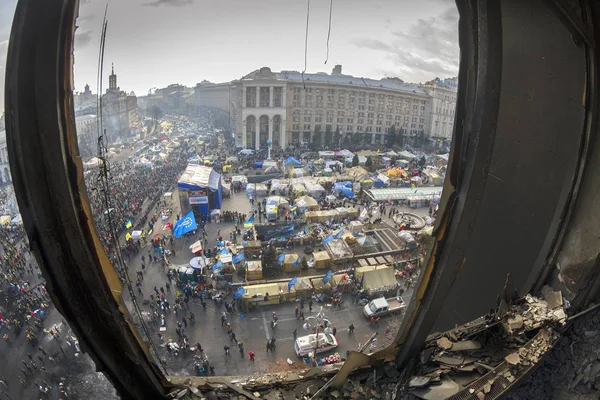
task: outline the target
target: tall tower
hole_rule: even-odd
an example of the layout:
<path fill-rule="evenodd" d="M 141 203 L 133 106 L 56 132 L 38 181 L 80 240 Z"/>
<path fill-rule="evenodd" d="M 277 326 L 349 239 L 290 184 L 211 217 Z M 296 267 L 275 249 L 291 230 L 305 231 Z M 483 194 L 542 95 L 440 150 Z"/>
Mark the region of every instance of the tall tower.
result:
<path fill-rule="evenodd" d="M 117 83 L 117 77 L 115 73 L 114 72 L 114 62 L 112 65 L 112 72 L 110 76 L 109 77 L 109 90 L 118 90 Z"/>

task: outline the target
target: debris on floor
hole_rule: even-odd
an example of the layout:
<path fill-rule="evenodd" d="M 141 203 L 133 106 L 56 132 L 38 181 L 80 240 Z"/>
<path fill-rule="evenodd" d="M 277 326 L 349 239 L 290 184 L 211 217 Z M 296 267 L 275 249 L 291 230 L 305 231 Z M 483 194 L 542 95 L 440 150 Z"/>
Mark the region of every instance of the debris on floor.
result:
<path fill-rule="evenodd" d="M 566 314 L 561 293 L 547 288 L 541 299 L 529 295 L 509 305 L 503 298 L 497 310 L 488 315 L 444 333 L 431 334 L 419 356 L 419 363 L 402 389 L 406 399 L 414 397 L 429 400 L 461 398 L 471 398 L 485 400 L 496 398 L 505 392 L 514 382 L 533 368 L 560 337 L 559 331 L 565 323 Z"/>

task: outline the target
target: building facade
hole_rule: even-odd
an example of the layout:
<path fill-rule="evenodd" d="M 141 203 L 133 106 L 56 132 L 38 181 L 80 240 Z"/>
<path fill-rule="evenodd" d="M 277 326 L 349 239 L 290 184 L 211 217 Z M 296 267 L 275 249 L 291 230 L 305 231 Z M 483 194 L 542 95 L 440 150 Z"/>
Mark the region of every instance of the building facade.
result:
<path fill-rule="evenodd" d="M 428 95 L 431 99 L 428 112 L 430 116 L 426 137 L 431 140 L 442 143 L 450 141 L 452 137 L 458 86 L 458 80 L 456 76 L 455 78 L 442 79 L 436 78 L 420 86 Z"/>
<path fill-rule="evenodd" d="M 106 92 L 102 97 L 102 124 L 107 136 L 109 142 L 114 142 L 128 137 L 135 134 L 140 124 L 137 106 L 137 98 L 132 91 L 129 95 L 117 86 L 117 76 L 114 72 L 114 65 L 111 74 L 109 77 L 109 87 Z"/>
<path fill-rule="evenodd" d="M 97 124 L 98 120 L 96 115 L 90 114 L 91 115 L 75 116 L 77 137 L 80 155 L 85 158 L 93 156 L 97 150 L 97 144 L 98 130 Z"/>
<path fill-rule="evenodd" d="M 4 186 L 12 183 L 12 179 L 11 175 L 7 149 L 6 131 L 2 130 L 4 131 L 0 131 L 0 186 Z"/>
<path fill-rule="evenodd" d="M 270 139 L 274 146 L 285 147 L 291 144 L 312 143 L 316 132 L 320 133 L 322 143 L 338 146 L 358 133 L 362 142 L 374 144 L 386 144 L 386 136 L 392 125 L 406 136 L 415 136 L 422 133 L 429 138 L 432 98 L 424 88 L 405 83 L 396 77 L 377 80 L 356 77 L 342 74 L 341 66 L 337 65 L 331 73 L 302 74 L 295 71 L 272 72 L 267 66 L 255 71 L 238 80 L 221 84 L 201 83 L 196 86 L 196 105 L 221 110 L 230 114 L 236 146 L 257 149 L 265 146 Z M 336 139 L 341 143 L 334 143 Z"/>

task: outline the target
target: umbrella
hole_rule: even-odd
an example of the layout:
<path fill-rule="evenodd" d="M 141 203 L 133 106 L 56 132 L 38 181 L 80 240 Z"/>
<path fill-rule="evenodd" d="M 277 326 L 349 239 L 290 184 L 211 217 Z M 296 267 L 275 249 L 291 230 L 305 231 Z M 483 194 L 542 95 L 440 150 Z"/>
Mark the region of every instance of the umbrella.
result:
<path fill-rule="evenodd" d="M 191 259 L 189 263 L 192 268 L 195 269 L 201 269 L 206 267 L 207 263 L 207 261 L 205 257 L 195 257 Z"/>
<path fill-rule="evenodd" d="M 193 253 L 197 253 L 201 251 L 203 249 L 201 240 L 198 240 L 189 247 L 190 249 Z"/>

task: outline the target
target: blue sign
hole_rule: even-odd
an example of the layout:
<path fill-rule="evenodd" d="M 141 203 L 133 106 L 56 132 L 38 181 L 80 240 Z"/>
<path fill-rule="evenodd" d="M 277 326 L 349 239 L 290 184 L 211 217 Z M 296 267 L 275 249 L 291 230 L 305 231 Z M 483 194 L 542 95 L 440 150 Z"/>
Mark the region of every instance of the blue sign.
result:
<path fill-rule="evenodd" d="M 184 234 L 196 230 L 198 226 L 195 219 L 193 211 L 191 211 L 181 219 L 175 223 L 174 228 L 174 234 L 176 238 L 180 238 Z"/>
<path fill-rule="evenodd" d="M 236 300 L 245 294 L 245 291 L 243 287 L 241 287 L 237 289 L 233 296 L 234 300 Z"/>
<path fill-rule="evenodd" d="M 285 259 L 285 253 L 284 255 L 283 253 L 279 255 L 277 259 L 277 264 L 279 264 L 279 265 L 283 263 Z"/>
<path fill-rule="evenodd" d="M 288 292 L 292 290 L 291 289 L 297 282 L 297 278 L 295 275 L 288 283 Z"/>
<path fill-rule="evenodd" d="M 324 245 L 325 245 L 333 240 L 334 240 L 334 238 L 333 234 L 330 233 L 330 234 L 325 237 L 322 242 L 323 244 Z"/>
<path fill-rule="evenodd" d="M 327 283 L 332 279 L 333 275 L 333 274 L 332 270 L 329 270 L 325 275 L 323 278 L 323 283 Z"/>

